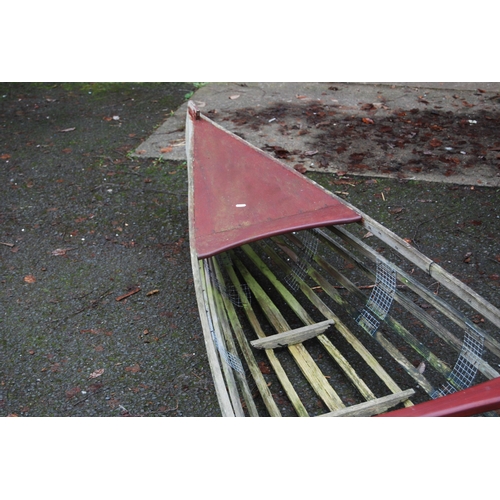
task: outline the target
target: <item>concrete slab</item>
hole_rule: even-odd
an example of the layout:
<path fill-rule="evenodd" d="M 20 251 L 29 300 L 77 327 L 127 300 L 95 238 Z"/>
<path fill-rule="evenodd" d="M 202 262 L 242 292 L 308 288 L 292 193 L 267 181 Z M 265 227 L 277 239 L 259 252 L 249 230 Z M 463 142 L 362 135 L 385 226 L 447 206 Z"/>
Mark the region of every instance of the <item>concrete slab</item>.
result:
<path fill-rule="evenodd" d="M 500 186 L 499 136 L 500 83 L 292 83 L 210 83 L 196 91 L 192 99 L 204 114 L 258 147 L 272 152 L 284 161 L 300 170 L 381 177 L 391 177 L 472 185 Z M 184 124 L 187 102 L 136 149 L 136 156 L 185 160 Z"/>

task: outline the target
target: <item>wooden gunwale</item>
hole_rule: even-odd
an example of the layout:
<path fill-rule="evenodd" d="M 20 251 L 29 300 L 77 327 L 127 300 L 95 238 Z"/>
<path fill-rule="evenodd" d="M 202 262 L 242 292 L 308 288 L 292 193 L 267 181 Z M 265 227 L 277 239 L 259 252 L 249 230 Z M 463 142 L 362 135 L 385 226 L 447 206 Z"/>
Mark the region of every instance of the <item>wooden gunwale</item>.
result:
<path fill-rule="evenodd" d="M 216 289 L 213 285 L 210 279 L 205 279 L 206 288 L 206 298 L 208 306 L 210 310 L 211 324 L 212 335 L 217 339 L 215 346 L 218 351 L 224 350 L 227 351 L 226 343 L 222 334 L 222 328 L 221 323 L 225 320 L 224 316 L 219 314 L 215 304 L 214 294 Z M 229 366 L 225 359 L 220 359 L 219 353 L 220 364 L 222 367 L 231 403 L 236 416 L 244 416 L 244 414 L 236 384 L 235 375 L 236 371 L 232 370 L 231 366 Z M 205 278 L 209 275 L 208 270 L 208 263 L 205 259 L 204 266 Z"/>
<path fill-rule="evenodd" d="M 218 287 L 214 287 L 212 288 L 215 301 L 215 306 L 220 323 L 220 325 L 226 345 L 227 353 L 237 358 L 239 357 L 233 337 L 226 309 L 223 303 L 224 299 Z M 249 412 L 250 416 L 258 416 L 258 412 L 253 398 L 247 382 L 245 374 L 237 370 L 231 370 L 239 384 L 240 385 L 242 394 Z M 218 270 L 215 265 L 214 261 L 211 259 L 207 262 L 211 273 L 215 273 L 219 276 Z M 218 283 L 222 282 L 219 278 Z M 226 363 L 225 358 L 222 362 Z M 242 414 L 244 413 L 242 408 Z"/>

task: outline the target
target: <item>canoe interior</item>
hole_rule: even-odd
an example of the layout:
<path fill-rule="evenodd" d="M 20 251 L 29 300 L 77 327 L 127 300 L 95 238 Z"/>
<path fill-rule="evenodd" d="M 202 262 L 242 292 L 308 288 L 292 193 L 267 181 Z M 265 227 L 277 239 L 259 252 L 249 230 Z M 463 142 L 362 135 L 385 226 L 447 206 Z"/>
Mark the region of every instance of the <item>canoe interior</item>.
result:
<path fill-rule="evenodd" d="M 423 256 L 395 236 L 364 219 L 363 223 L 301 231 L 257 241 L 209 258 L 194 260 L 198 300 L 203 317 L 205 339 L 222 414 L 240 416 L 369 416 L 435 399 L 497 377 L 500 362 L 499 311 L 439 267 L 428 263 Z"/>

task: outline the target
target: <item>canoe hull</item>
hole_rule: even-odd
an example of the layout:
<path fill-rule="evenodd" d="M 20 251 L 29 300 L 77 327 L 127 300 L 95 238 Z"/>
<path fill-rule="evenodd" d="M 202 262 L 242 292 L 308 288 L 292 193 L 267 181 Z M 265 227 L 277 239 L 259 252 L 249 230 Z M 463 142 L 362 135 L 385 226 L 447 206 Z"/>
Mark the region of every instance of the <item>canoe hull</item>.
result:
<path fill-rule="evenodd" d="M 500 342 L 496 335 L 500 326 L 500 311 L 420 252 L 362 212 L 291 170 L 204 117 L 190 104 L 187 120 L 187 140 L 191 253 L 195 289 L 209 362 L 222 416 L 369 416 L 383 414 L 397 416 L 426 415 L 458 415 L 497 410 L 500 406 L 500 376 L 495 367 L 500 364 Z M 283 203 L 283 213 L 276 216 L 271 230 L 266 224 L 269 207 L 246 216 L 237 211 L 255 203 L 259 193 L 254 181 L 249 198 L 242 199 L 234 193 L 221 192 L 215 202 L 216 190 L 224 186 L 226 192 L 236 185 L 242 189 L 253 178 L 247 176 L 256 162 L 259 179 L 292 175 L 293 190 L 316 195 L 329 215 L 323 220 L 319 205 L 309 212 L 309 222 L 303 224 L 301 207 L 297 214 L 286 213 L 292 207 Z M 239 173 L 229 182 L 207 180 L 219 164 L 226 178 L 234 155 L 244 163 L 234 161 L 243 182 L 238 184 Z M 428 284 L 437 281 L 452 294 L 449 302 L 429 291 Z M 478 313 L 486 319 L 481 329 L 468 318 Z M 372 246 L 361 237 L 369 230 L 374 236 Z"/>

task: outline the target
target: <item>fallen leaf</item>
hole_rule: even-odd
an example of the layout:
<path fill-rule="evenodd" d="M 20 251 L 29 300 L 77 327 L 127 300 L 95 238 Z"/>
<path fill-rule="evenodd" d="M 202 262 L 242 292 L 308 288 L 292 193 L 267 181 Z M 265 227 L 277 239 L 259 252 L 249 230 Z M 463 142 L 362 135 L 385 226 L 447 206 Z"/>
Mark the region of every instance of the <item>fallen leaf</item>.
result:
<path fill-rule="evenodd" d="M 393 207 L 395 208 L 391 208 L 387 211 L 392 214 L 397 214 L 402 212 L 403 211 L 403 207 Z"/>
<path fill-rule="evenodd" d="M 156 294 L 159 293 L 159 290 L 157 289 L 153 290 L 152 290 L 148 292 L 147 292 L 146 296 L 148 296 L 148 297 Z"/>
<path fill-rule="evenodd" d="M 140 365 L 136 363 L 137 364 L 127 367 L 125 367 L 125 371 L 132 373 L 136 373 L 140 371 Z"/>
<path fill-rule="evenodd" d="M 73 248 L 69 248 L 63 249 L 59 248 L 55 250 L 50 253 L 54 256 L 65 256 L 68 251 L 73 250 Z"/>
<path fill-rule="evenodd" d="M 1 156 L 0 154 L 0 159 L 2 160 L 6 160 L 10 159 L 11 155 L 9 154 L 2 154 Z"/>
<path fill-rule="evenodd" d="M 268 365 L 264 362 L 259 362 L 258 366 L 262 374 L 270 374 L 271 372 L 271 371 Z"/>
<path fill-rule="evenodd" d="M 463 262 L 469 264 L 471 260 L 472 252 L 467 252 L 465 256 L 464 257 Z"/>
<path fill-rule="evenodd" d="M 363 123 L 368 124 L 374 124 L 374 121 L 370 118 L 365 118 L 367 117 L 363 118 L 362 119 Z"/>
<path fill-rule="evenodd" d="M 171 146 L 167 146 L 169 147 L 164 147 L 160 149 L 160 152 L 163 153 L 168 153 L 172 151 L 173 149 L 173 147 Z"/>
<path fill-rule="evenodd" d="M 294 169 L 300 173 L 303 174 L 307 172 L 307 170 L 305 166 L 301 164 L 296 164 L 295 166 L 294 164 Z"/>
<path fill-rule="evenodd" d="M 229 99 L 234 100 L 240 97 L 240 95 L 233 95 L 229 96 Z"/>
<path fill-rule="evenodd" d="M 423 374 L 425 370 L 426 366 L 425 362 L 422 361 L 419 365 L 418 364 L 417 371 L 421 374 Z"/>
<path fill-rule="evenodd" d="M 367 232 L 363 237 L 363 238 L 367 238 L 375 236 L 372 234 L 374 233 L 368 232 Z"/>
<path fill-rule="evenodd" d="M 434 147 L 439 147 L 443 144 L 442 141 L 439 140 L 435 138 L 433 138 L 429 143 L 431 147 L 436 148 Z"/>
<path fill-rule="evenodd" d="M 68 128 L 60 130 L 59 131 L 60 133 L 64 133 L 69 132 L 76 130 L 76 127 L 70 127 L 72 128 Z"/>
<path fill-rule="evenodd" d="M 66 391 L 66 393 L 65 393 L 67 398 L 70 399 L 74 397 L 81 392 L 81 388 L 77 386 L 78 387 L 73 387 L 73 388 Z"/>
<path fill-rule="evenodd" d="M 34 275 L 31 274 L 24 277 L 24 281 L 27 283 L 35 283 L 36 281 L 36 279 Z"/>
<path fill-rule="evenodd" d="M 94 379 L 100 376 L 104 373 L 104 369 L 98 369 L 91 373 L 89 376 L 90 379 Z"/>

